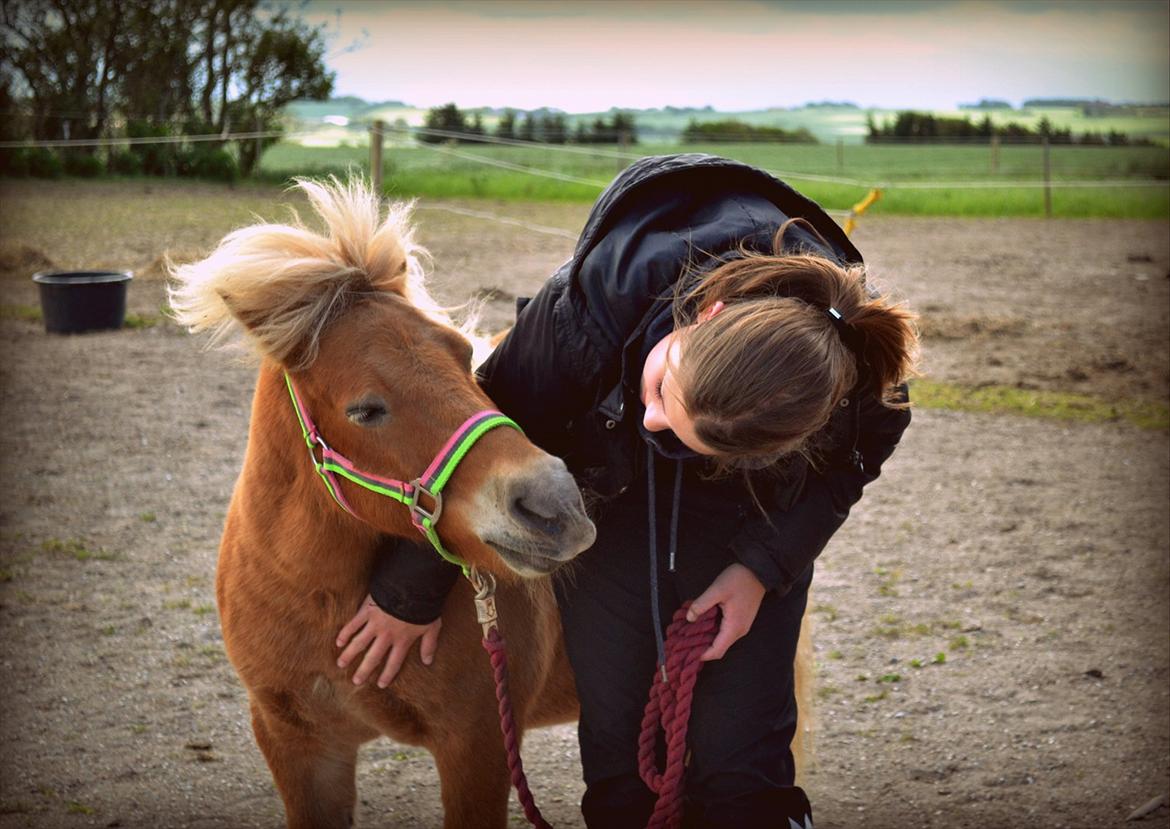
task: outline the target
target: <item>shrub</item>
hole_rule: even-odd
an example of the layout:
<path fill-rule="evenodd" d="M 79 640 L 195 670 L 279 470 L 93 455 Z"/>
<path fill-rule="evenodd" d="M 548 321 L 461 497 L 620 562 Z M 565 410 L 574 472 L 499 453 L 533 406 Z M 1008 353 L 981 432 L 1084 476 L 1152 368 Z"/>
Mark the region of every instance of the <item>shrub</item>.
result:
<path fill-rule="evenodd" d="M 175 155 L 176 172 L 179 176 L 210 179 L 228 182 L 235 181 L 239 174 L 239 168 L 235 158 L 227 150 L 203 144 L 197 144 L 179 149 Z"/>
<path fill-rule="evenodd" d="M 29 171 L 28 149 L 20 148 L 6 148 L 0 150 L 0 176 L 19 178 L 28 177 Z"/>
<path fill-rule="evenodd" d="M 140 175 L 143 171 L 142 159 L 139 155 L 129 150 L 121 150 L 110 154 L 109 168 L 112 173 L 122 175 Z"/>
<path fill-rule="evenodd" d="M 234 182 L 239 177 L 239 167 L 233 155 L 225 149 L 212 149 L 208 150 L 200 149 L 193 154 L 192 174 L 196 177 L 227 182 Z"/>
<path fill-rule="evenodd" d="M 67 175 L 85 178 L 95 178 L 103 173 L 103 164 L 95 155 L 81 152 L 67 152 L 64 156 L 64 170 Z"/>
<path fill-rule="evenodd" d="M 46 148 L 39 147 L 28 150 L 28 168 L 31 175 L 38 178 L 59 178 L 63 172 L 63 165 L 59 157 Z"/>

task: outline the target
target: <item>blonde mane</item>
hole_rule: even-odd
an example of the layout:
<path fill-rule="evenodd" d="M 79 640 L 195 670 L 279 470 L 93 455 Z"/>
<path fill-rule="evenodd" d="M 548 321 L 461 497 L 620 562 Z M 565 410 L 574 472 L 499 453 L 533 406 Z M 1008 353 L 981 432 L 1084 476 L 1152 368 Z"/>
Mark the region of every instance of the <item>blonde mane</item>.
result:
<path fill-rule="evenodd" d="M 411 204 L 390 204 L 384 219 L 378 197 L 358 178 L 344 183 L 332 176 L 326 183 L 297 178 L 295 188 L 303 193 L 327 230 L 325 236 L 306 228 L 294 210 L 292 224 L 262 224 L 239 229 L 227 235 L 204 261 L 170 267 L 169 300 L 175 319 L 193 333 L 210 331 L 209 345 L 221 344 L 241 327 L 263 353 L 292 369 L 306 368 L 318 355 L 320 337 L 325 327 L 355 301 L 372 292 L 390 292 L 401 296 L 436 322 L 452 327 L 450 316 L 427 294 L 421 261 L 428 253 L 415 242 L 410 222 Z"/>

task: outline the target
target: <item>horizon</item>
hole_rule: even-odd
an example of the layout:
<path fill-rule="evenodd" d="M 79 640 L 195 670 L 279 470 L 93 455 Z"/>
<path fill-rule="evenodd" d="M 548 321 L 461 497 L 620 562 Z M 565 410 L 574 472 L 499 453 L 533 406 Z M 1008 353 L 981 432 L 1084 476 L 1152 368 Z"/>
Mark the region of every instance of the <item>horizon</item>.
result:
<path fill-rule="evenodd" d="M 639 112 L 674 110 L 680 112 L 708 112 L 733 115 L 769 111 L 794 111 L 813 108 L 826 108 L 854 109 L 864 112 L 876 111 L 889 112 L 916 109 L 925 112 L 960 112 L 971 113 L 999 111 L 1025 112 L 1029 101 L 1047 104 L 1033 103 L 1032 108 L 1041 109 L 1075 108 L 1083 103 L 1093 103 L 1116 107 L 1145 108 L 1170 108 L 1170 101 L 1121 101 L 1083 96 L 1064 96 L 1057 98 L 1029 96 L 1016 103 L 1005 101 L 1007 107 L 980 107 L 981 102 L 1004 100 L 987 96 L 979 100 L 960 102 L 952 107 L 933 109 L 926 107 L 905 107 L 865 106 L 849 101 L 811 100 L 791 106 L 776 106 L 745 110 L 728 110 L 709 105 L 694 105 L 680 106 L 669 104 L 652 107 L 611 107 L 601 110 L 575 111 L 552 106 L 536 106 L 528 109 L 507 105 L 464 106 L 452 100 L 429 106 L 392 98 L 380 100 L 374 100 L 351 94 L 332 94 L 326 101 L 356 99 L 369 106 L 398 106 L 408 109 L 428 109 L 454 103 L 462 112 L 471 113 L 485 111 L 502 112 L 509 109 L 518 113 L 537 112 L 561 113 L 567 115 L 591 115 L 616 111 Z M 1077 104 L 1057 104 L 1058 101 L 1077 101 Z M 310 99 L 299 99 L 299 102 L 315 102 Z"/>
<path fill-rule="evenodd" d="M 298 14 L 310 24 L 325 26 L 328 43 L 326 63 L 337 75 L 334 97 L 356 96 L 368 101 L 402 101 L 423 109 L 455 101 L 462 109 L 556 109 L 568 113 L 604 112 L 613 109 L 712 109 L 725 112 L 790 109 L 821 101 L 849 101 L 861 109 L 907 109 L 956 110 L 985 98 L 1009 101 L 1015 107 L 1028 98 L 1070 98 L 1153 105 L 1170 100 L 1170 3 L 1159 0 L 1066 3 L 1056 2 L 857 0 L 727 0 L 717 6 L 698 2 L 560 2 L 533 0 L 362 3 L 354 0 L 309 0 Z"/>

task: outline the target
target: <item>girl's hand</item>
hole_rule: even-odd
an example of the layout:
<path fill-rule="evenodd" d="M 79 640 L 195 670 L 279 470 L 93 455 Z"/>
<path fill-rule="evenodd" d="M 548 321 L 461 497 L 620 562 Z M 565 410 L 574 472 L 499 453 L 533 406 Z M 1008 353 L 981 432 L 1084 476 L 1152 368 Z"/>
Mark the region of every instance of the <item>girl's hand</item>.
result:
<path fill-rule="evenodd" d="M 355 685 L 362 685 L 386 658 L 377 681 L 378 688 L 385 688 L 390 684 L 398 672 L 415 641 L 421 637 L 420 656 L 424 665 L 430 665 L 433 661 L 441 625 L 441 618 L 427 625 L 415 625 L 401 620 L 383 611 L 368 594 L 356 615 L 339 632 L 335 646 L 344 649 L 337 661 L 338 667 L 344 668 L 362 652 L 367 651 L 352 679 Z"/>
<path fill-rule="evenodd" d="M 694 600 L 687 613 L 687 620 L 692 622 L 716 604 L 721 607 L 722 617 L 719 630 L 711 645 L 701 656 L 701 661 L 711 661 L 721 659 L 732 645 L 749 631 L 755 619 L 765 592 L 765 587 L 748 568 L 741 564 L 735 563 L 728 566 L 700 596 Z"/>

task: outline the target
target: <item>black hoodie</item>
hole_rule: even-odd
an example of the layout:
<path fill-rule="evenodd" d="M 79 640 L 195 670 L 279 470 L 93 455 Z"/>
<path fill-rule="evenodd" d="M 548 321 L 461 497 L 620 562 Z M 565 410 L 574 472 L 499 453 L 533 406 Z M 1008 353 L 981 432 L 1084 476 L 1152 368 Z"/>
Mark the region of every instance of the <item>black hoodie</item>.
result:
<path fill-rule="evenodd" d="M 714 264 L 739 255 L 740 246 L 769 253 L 775 230 L 789 218 L 804 217 L 829 245 L 797 226 L 785 236 L 786 249 L 812 252 L 842 263 L 861 263 L 861 257 L 840 228 L 820 207 L 767 173 L 735 161 L 707 155 L 687 154 L 641 159 L 621 173 L 596 202 L 572 256 L 523 307 L 511 332 L 478 371 L 482 387 L 504 413 L 516 420 L 535 444 L 562 458 L 594 503 L 619 496 L 646 470 L 646 436 L 641 433 L 640 374 L 647 349 L 670 329 L 669 312 L 677 279 L 687 273 L 700 275 Z M 785 592 L 816 558 L 893 451 L 911 416 L 907 410 L 886 408 L 869 394 L 843 400 L 824 432 L 813 440 L 819 459 L 814 468 L 802 456 L 789 456 L 774 469 L 751 472 L 751 486 L 766 512 L 755 509 L 742 476 L 710 485 L 713 496 L 734 503 L 738 520 L 729 541 L 733 554 L 769 588 Z M 423 545 L 387 545 L 389 554 L 381 556 L 372 591 L 379 604 L 394 615 L 417 622 L 435 619 L 457 571 Z M 665 454 L 700 473 L 705 461 L 669 449 Z"/>

